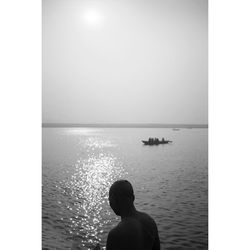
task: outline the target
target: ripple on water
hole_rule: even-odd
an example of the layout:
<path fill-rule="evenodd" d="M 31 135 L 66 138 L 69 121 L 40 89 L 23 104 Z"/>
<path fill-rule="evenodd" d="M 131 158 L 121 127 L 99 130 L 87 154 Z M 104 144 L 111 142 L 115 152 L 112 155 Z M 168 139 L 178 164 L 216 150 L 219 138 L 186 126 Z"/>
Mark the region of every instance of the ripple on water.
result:
<path fill-rule="evenodd" d="M 69 161 L 65 160 L 51 161 L 44 159 L 43 164 L 43 172 L 42 235 L 43 249 L 90 249 L 98 242 L 104 247 L 108 231 L 117 223 L 118 219 L 110 209 L 108 201 L 108 189 L 115 180 L 122 178 L 128 178 L 134 185 L 136 200 L 136 205 L 138 209 L 148 213 L 154 218 L 158 226 L 162 249 L 207 249 L 207 163 L 204 155 L 199 158 L 197 152 L 202 148 L 199 144 L 196 148 L 186 146 L 178 151 L 179 146 L 177 142 L 171 147 L 146 148 L 136 144 L 138 138 L 126 140 L 126 137 L 119 137 L 121 152 L 119 152 L 115 143 L 104 136 L 93 136 L 74 137 L 79 151 L 75 160 Z M 190 137 L 184 141 L 190 143 Z M 203 140 L 197 140 L 200 144 Z M 66 139 L 71 140 L 71 136 Z"/>
<path fill-rule="evenodd" d="M 55 247 L 58 242 L 51 242 L 51 239 L 59 239 L 57 234 L 54 238 L 51 232 L 61 232 L 61 238 L 66 236 L 63 247 L 69 247 L 72 249 L 79 249 L 90 248 L 97 243 L 101 241 L 104 246 L 107 232 L 111 225 L 115 223 L 114 216 L 110 210 L 108 200 L 108 191 L 111 184 L 126 174 L 118 159 L 111 154 L 100 153 L 91 155 L 88 159 L 79 158 L 73 167 L 72 175 L 59 181 L 56 186 L 57 190 L 53 188 L 49 191 L 54 194 L 44 194 L 43 205 L 44 205 L 43 224 L 43 243 L 44 247 L 52 247 L 51 244 Z M 50 241 L 45 237 L 49 234 Z M 61 213 L 64 217 L 57 216 Z M 55 198 L 54 202 L 51 201 Z"/>

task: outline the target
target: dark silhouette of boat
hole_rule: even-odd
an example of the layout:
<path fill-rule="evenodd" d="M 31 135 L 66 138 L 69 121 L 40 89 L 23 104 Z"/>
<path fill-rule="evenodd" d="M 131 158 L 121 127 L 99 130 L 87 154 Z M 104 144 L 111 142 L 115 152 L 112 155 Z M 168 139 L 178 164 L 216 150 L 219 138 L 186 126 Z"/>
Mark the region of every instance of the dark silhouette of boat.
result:
<path fill-rule="evenodd" d="M 166 144 L 172 143 L 172 141 L 163 139 L 161 140 L 160 140 L 156 138 L 157 139 L 151 139 L 151 137 L 148 141 L 142 140 L 143 144 L 146 145 L 151 145 L 149 146 L 153 145 Z"/>

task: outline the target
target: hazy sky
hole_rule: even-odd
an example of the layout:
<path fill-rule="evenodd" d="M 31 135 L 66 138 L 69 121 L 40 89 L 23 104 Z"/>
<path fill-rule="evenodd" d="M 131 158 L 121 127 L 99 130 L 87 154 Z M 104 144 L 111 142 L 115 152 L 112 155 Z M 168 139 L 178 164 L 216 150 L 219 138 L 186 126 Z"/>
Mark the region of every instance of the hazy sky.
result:
<path fill-rule="evenodd" d="M 43 122 L 98 123 L 208 123 L 208 67 L 207 0 L 43 0 Z"/>

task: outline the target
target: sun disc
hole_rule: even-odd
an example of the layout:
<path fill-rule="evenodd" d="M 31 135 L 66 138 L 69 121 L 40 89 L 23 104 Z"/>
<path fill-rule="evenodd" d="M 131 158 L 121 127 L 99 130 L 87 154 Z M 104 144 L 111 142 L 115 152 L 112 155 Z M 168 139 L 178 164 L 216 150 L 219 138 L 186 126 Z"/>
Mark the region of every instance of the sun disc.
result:
<path fill-rule="evenodd" d="M 90 9 L 86 11 L 84 15 L 85 19 L 85 20 L 87 23 L 88 24 L 92 26 L 95 26 L 101 23 L 101 18 L 100 14 L 97 10 L 93 9 Z"/>

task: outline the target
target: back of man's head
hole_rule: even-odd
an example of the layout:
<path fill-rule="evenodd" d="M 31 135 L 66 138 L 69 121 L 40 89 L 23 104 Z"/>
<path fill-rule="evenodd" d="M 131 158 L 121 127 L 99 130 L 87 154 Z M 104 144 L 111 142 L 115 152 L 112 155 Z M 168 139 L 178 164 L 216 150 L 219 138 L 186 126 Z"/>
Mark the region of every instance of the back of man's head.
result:
<path fill-rule="evenodd" d="M 109 192 L 109 196 L 110 204 L 112 208 L 114 211 L 118 209 L 119 210 L 120 205 L 132 205 L 134 200 L 134 193 L 133 188 L 130 182 L 126 180 L 117 180 L 119 181 L 114 182 L 110 188 Z"/>
<path fill-rule="evenodd" d="M 133 188 L 130 182 L 126 180 L 117 180 L 119 181 L 115 181 L 110 188 L 109 193 L 110 195 L 114 195 L 118 197 L 122 197 L 126 198 L 126 197 L 130 198 L 134 196 L 134 193 Z"/>

